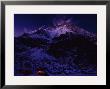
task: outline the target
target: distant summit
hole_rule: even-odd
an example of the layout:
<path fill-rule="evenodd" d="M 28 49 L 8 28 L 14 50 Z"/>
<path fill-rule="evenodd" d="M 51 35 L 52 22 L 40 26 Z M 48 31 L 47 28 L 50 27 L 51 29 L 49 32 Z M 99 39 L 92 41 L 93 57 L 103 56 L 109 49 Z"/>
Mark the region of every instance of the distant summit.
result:
<path fill-rule="evenodd" d="M 48 26 L 48 27 L 44 25 L 45 26 L 41 26 L 41 27 L 29 32 L 25 31 L 23 35 L 21 36 L 28 36 L 34 38 L 42 38 L 46 39 L 51 40 L 56 37 L 58 37 L 63 34 L 63 35 L 67 33 L 71 33 L 75 35 L 80 35 L 86 38 L 88 38 L 91 40 L 89 41 L 94 41 L 96 44 L 95 40 L 96 42 L 96 34 L 95 34 L 84 29 L 77 26 L 73 23 L 72 24 L 71 18 L 69 19 L 63 18 L 59 20 L 56 20 L 58 19 L 53 20 L 53 26 Z"/>

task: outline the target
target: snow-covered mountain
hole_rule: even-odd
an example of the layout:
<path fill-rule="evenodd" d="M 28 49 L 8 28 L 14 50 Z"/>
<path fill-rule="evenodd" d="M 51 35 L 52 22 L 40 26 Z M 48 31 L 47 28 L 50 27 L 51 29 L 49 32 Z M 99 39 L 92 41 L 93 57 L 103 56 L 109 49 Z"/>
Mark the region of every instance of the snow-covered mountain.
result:
<path fill-rule="evenodd" d="M 27 72 L 27 68 L 24 68 L 25 72 L 26 72 L 24 75 L 36 75 L 36 71 L 38 72 L 37 68 L 41 68 L 46 71 L 46 75 L 50 75 L 54 76 L 58 75 L 62 76 L 73 75 L 96 75 L 97 67 L 96 69 L 97 61 L 97 39 L 96 34 L 90 32 L 82 28 L 80 28 L 72 23 L 71 23 L 70 19 L 68 19 L 64 21 L 63 20 L 54 22 L 53 26 L 43 26 L 30 32 L 26 32 L 22 35 L 18 37 L 15 37 L 15 61 L 15 75 L 22 75 L 24 74 L 19 74 L 22 72 L 17 72 L 20 70 L 18 69 L 23 70 L 22 66 L 19 65 L 21 65 L 25 66 L 25 63 L 27 63 L 27 60 L 30 64 L 26 67 L 29 67 L 31 72 L 27 73 L 26 70 Z"/>
<path fill-rule="evenodd" d="M 54 38 L 56 37 L 60 37 L 60 35 L 63 35 L 61 34 L 66 35 L 66 33 L 72 33 L 74 35 L 78 35 L 82 36 L 86 38 L 89 38 L 90 41 L 94 41 L 96 44 L 96 34 L 90 32 L 82 28 L 80 28 L 77 26 L 76 26 L 73 24 L 69 26 L 68 24 L 65 24 L 61 25 L 52 27 L 42 28 L 46 26 L 44 26 L 42 27 L 27 33 L 25 33 L 20 37 L 24 36 L 23 37 L 27 36 L 34 39 L 40 38 L 38 39 L 44 39 L 50 41 Z"/>

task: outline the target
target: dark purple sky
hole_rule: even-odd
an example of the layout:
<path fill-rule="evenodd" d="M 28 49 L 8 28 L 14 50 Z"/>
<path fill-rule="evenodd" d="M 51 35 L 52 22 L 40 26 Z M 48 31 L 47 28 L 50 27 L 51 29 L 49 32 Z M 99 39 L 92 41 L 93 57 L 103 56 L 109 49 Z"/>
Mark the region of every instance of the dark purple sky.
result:
<path fill-rule="evenodd" d="M 97 15 L 95 14 L 15 14 L 14 17 L 14 24 L 15 36 L 19 36 L 19 35 L 23 34 L 24 30 L 25 27 L 28 31 L 34 30 L 34 29 L 39 27 L 43 25 L 52 25 L 52 23 L 53 19 L 57 16 L 61 16 L 59 17 L 65 16 L 69 18 L 72 18 L 72 22 L 79 26 L 80 27 L 85 29 L 91 32 L 92 32 L 96 33 L 97 31 Z"/>

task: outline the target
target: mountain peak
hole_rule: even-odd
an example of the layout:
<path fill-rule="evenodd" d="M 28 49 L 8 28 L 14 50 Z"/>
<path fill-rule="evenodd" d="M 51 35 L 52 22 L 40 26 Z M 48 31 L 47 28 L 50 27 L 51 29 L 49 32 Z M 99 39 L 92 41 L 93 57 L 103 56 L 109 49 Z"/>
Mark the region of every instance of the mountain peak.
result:
<path fill-rule="evenodd" d="M 84 37 L 89 38 L 91 40 L 95 40 L 96 42 L 96 35 L 84 29 L 77 26 L 73 23 L 72 24 L 71 19 L 68 19 L 65 18 L 61 19 L 58 20 L 56 18 L 53 22 L 53 26 L 48 26 L 44 25 L 32 31 L 28 32 L 27 31 L 22 35 L 23 37 L 28 36 L 32 38 L 40 38 L 44 39 L 51 40 L 56 37 L 60 37 L 61 34 L 66 35 L 66 33 L 71 33 L 75 35 L 80 35 Z"/>

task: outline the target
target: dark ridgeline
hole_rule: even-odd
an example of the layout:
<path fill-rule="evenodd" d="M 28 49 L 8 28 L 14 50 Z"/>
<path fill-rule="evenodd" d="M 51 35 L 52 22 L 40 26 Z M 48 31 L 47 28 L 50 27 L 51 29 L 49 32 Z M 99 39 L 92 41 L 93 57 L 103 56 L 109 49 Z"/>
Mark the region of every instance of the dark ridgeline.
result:
<path fill-rule="evenodd" d="M 90 75 L 95 76 L 97 75 L 97 38 L 96 34 L 93 33 L 81 28 L 77 26 L 71 22 L 71 19 L 66 18 L 62 17 L 64 18 L 55 18 L 52 26 L 43 26 L 35 30 L 30 32 L 26 32 L 22 35 L 18 37 L 15 37 L 14 45 L 15 49 L 15 54 L 14 59 L 15 57 L 14 72 L 15 76 L 21 76 L 19 75 L 30 76 L 92 76 Z"/>

